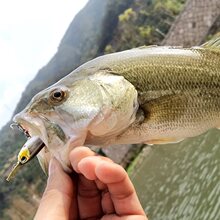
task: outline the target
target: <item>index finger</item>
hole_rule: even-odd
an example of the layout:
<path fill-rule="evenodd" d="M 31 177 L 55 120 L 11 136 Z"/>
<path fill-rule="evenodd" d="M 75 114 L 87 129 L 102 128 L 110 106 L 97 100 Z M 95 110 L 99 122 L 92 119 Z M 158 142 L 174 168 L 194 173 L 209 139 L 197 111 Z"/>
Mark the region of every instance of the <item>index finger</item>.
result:
<path fill-rule="evenodd" d="M 121 216 L 124 215 L 145 215 L 137 196 L 136 192 L 133 185 L 130 180 L 125 170 L 120 166 L 112 162 L 106 161 L 101 160 L 93 156 L 85 158 L 79 162 L 78 167 L 81 172 L 90 180 L 95 180 L 97 179 L 107 186 L 108 191 L 109 191 L 112 202 L 113 202 L 116 213 Z"/>
<path fill-rule="evenodd" d="M 112 163 L 104 162 L 100 162 L 97 166 L 95 170 L 95 172 L 97 176 L 102 182 L 106 184 L 110 193 L 115 209 L 116 213 L 119 215 L 145 215 L 144 211 L 140 203 L 138 198 L 134 187 L 125 170 L 120 166 L 116 164 Z"/>

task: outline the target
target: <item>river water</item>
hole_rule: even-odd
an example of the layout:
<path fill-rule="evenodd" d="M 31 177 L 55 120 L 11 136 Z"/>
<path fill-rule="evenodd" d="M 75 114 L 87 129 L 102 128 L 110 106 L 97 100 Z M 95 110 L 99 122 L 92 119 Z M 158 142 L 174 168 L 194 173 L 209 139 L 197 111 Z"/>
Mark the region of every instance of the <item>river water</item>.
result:
<path fill-rule="evenodd" d="M 212 130 L 205 134 L 195 138 L 191 138 L 177 144 L 157 145 L 151 147 L 149 152 L 133 174 L 132 179 L 142 204 L 150 220 L 220 220 L 220 131 L 216 129 L 217 130 Z"/>

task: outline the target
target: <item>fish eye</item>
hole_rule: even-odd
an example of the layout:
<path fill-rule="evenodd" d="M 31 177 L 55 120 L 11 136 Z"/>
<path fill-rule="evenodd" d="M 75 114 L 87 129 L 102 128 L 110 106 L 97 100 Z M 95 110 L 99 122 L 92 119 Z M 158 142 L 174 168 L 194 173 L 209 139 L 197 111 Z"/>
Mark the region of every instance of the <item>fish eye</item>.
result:
<path fill-rule="evenodd" d="M 61 89 L 56 89 L 52 91 L 50 95 L 50 101 L 54 103 L 59 103 L 65 99 L 66 97 L 66 92 Z"/>
<path fill-rule="evenodd" d="M 53 97 L 59 99 L 57 98 L 61 98 L 63 96 L 61 91 L 56 91 L 53 93 Z"/>

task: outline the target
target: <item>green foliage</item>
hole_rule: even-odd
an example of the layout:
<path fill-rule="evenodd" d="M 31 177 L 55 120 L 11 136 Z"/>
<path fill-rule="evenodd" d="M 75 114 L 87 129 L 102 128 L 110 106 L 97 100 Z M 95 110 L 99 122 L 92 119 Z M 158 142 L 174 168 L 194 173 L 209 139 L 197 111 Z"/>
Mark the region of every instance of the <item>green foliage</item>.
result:
<path fill-rule="evenodd" d="M 157 1 L 154 1 L 154 7 L 155 11 L 161 12 L 163 10 L 167 11 L 168 15 L 169 13 L 171 17 L 172 13 L 173 15 L 177 15 L 182 7 L 183 3 L 185 3 L 185 1 L 177 0 L 165 0 L 163 1 L 159 0 L 155 0 Z"/>
<path fill-rule="evenodd" d="M 119 22 L 117 28 L 117 33 L 114 37 L 111 42 L 110 41 L 105 49 L 105 53 L 119 51 L 136 47 L 144 45 L 158 44 L 162 40 L 169 29 L 174 20 L 176 15 L 180 12 L 186 0 L 149 0 L 145 1 L 135 0 L 131 6 L 122 13 L 119 17 Z"/>
<path fill-rule="evenodd" d="M 139 160 L 140 155 L 139 153 L 129 165 L 126 170 L 129 176 L 131 176 L 134 171 Z"/>
<path fill-rule="evenodd" d="M 135 19 L 136 15 L 136 12 L 131 8 L 129 8 L 125 10 L 123 14 L 119 15 L 119 22 L 127 22 L 133 20 L 131 19 Z"/>
<path fill-rule="evenodd" d="M 105 53 L 110 53 L 114 52 L 114 50 L 111 45 L 108 44 L 105 48 Z"/>
<path fill-rule="evenodd" d="M 143 38 L 149 38 L 150 37 L 152 32 L 153 32 L 153 28 L 151 26 L 148 26 L 144 27 L 139 27 L 139 35 Z"/>

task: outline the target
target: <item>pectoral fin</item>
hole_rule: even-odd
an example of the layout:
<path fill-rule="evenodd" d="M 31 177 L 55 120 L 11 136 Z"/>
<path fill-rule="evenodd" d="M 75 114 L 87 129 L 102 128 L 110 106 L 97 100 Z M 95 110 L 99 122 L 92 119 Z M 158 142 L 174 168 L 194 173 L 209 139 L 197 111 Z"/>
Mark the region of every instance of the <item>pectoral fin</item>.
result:
<path fill-rule="evenodd" d="M 50 153 L 47 149 L 46 147 L 45 149 L 41 150 L 37 156 L 39 163 L 42 169 L 46 175 L 48 175 L 49 163 L 51 159 L 51 155 Z"/>
<path fill-rule="evenodd" d="M 146 144 L 150 145 L 161 144 L 176 143 L 180 142 L 184 139 L 169 138 L 160 138 L 162 139 L 157 139 L 149 140 L 143 143 Z"/>

